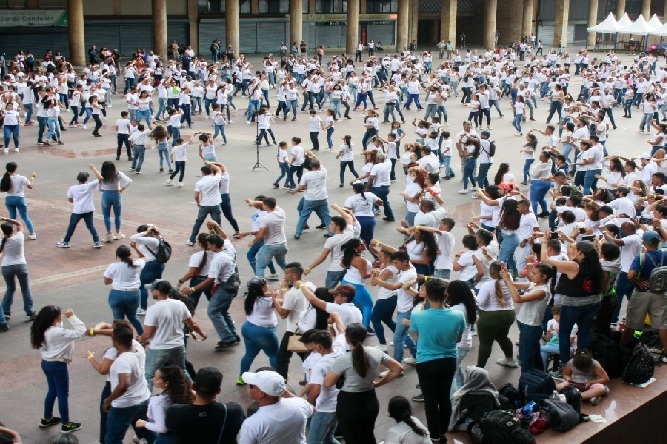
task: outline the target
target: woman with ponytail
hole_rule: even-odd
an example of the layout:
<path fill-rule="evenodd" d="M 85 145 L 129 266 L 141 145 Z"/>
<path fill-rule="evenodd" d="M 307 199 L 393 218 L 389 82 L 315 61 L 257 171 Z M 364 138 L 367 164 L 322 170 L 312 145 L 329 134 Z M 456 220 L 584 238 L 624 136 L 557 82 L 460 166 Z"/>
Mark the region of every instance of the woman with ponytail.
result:
<path fill-rule="evenodd" d="M 36 173 L 31 173 L 30 179 L 17 173 L 17 164 L 13 162 L 6 163 L 6 172 L 0 180 L 0 191 L 6 193 L 5 203 L 9 213 L 10 219 L 16 219 L 18 213 L 25 223 L 29 232 L 29 237 L 32 241 L 37 239 L 32 222 L 29 217 L 25 200 L 25 187 L 32 189 L 36 177 Z"/>
<path fill-rule="evenodd" d="M 35 316 L 35 312 L 33 306 L 33 301 L 29 285 L 27 264 L 24 254 L 24 237 L 21 223 L 11 218 L 0 218 L 0 222 L 4 222 L 0 227 L 3 236 L 0 242 L 0 253 L 2 257 L 0 264 L 3 277 L 6 283 L 6 290 L 2 304 L 2 310 L 7 321 L 11 316 L 11 306 L 13 302 L 13 297 L 16 290 L 16 285 L 15 278 L 18 278 L 24 304 L 24 310 L 27 316 L 32 320 Z"/>
<path fill-rule="evenodd" d="M 480 310 L 477 324 L 479 344 L 477 367 L 484 368 L 491 353 L 493 342 L 498 342 L 505 357 L 496 361 L 500 365 L 513 368 L 519 367 L 513 356 L 513 345 L 508 336 L 511 327 L 515 320 L 514 304 L 508 288 L 500 275 L 502 264 L 496 261 L 489 265 L 489 274 L 491 279 L 481 286 L 476 297 L 477 306 Z"/>
<path fill-rule="evenodd" d="M 90 167 L 100 182 L 100 189 L 102 192 L 102 198 L 101 205 L 105 227 L 107 232 L 105 242 L 109 242 L 116 240 L 124 239 L 125 235 L 120 231 L 122 207 L 122 194 L 125 190 L 133 181 L 122 172 L 118 171 L 114 163 L 110 161 L 104 161 L 99 172 L 94 166 Z M 113 208 L 114 216 L 115 233 L 112 234 L 111 227 L 111 211 Z"/>
<path fill-rule="evenodd" d="M 471 327 L 476 324 L 477 316 L 477 311 L 476 302 L 472 291 L 464 281 L 451 281 L 447 289 L 446 300 L 448 305 L 451 309 L 460 311 L 464 314 L 466 321 L 466 328 L 457 344 L 457 356 L 455 377 L 450 392 L 452 393 L 463 385 L 464 379 L 461 363 L 472 347 L 472 336 Z"/>
<path fill-rule="evenodd" d="M 365 184 L 361 182 L 353 182 L 353 188 L 355 195 L 346 199 L 344 206 L 346 209 L 351 210 L 361 226 L 361 232 L 360 237 L 368 248 L 374 236 L 374 230 L 376 223 L 374 216 L 374 206 L 381 206 L 384 202 L 374 194 L 365 190 Z"/>
<path fill-rule="evenodd" d="M 140 258 L 135 261 L 132 257 L 132 251 L 127 245 L 120 245 L 116 251 L 116 256 L 119 261 L 109 265 L 105 271 L 103 279 L 105 285 L 112 285 L 108 300 L 113 314 L 114 319 L 128 319 L 140 336 L 143 332 L 143 328 L 142 324 L 137 317 L 137 312 L 140 302 L 140 275 L 145 263 L 142 254 L 137 250 Z"/>
<path fill-rule="evenodd" d="M 431 442 L 426 428 L 413 414 L 409 401 L 404 396 L 395 396 L 390 399 L 388 406 L 388 415 L 398 423 L 391 427 L 386 433 L 384 442 L 387 444 L 430 444 Z"/>
<path fill-rule="evenodd" d="M 365 347 L 363 343 L 368 335 L 366 329 L 362 324 L 355 323 L 347 325 L 345 333 L 347 342 L 352 352 L 337 357 L 324 380 L 324 386 L 328 388 L 335 386 L 343 377 L 342 386 L 337 398 L 336 412 L 339 422 L 339 426 L 346 444 L 368 444 L 376 442 L 374 434 L 375 422 L 379 413 L 379 404 L 374 388 L 384 385 L 399 376 L 403 369 L 399 363 L 377 348 L 373 347 Z M 390 370 L 378 379 L 380 372 L 380 364 Z"/>
<path fill-rule="evenodd" d="M 201 250 L 191 255 L 189 262 L 189 271 L 182 278 L 178 280 L 178 289 L 189 279 L 189 287 L 192 288 L 208 279 L 208 271 L 213 258 L 217 252 L 208 249 L 208 239 L 209 235 L 206 233 L 200 233 L 196 239 Z M 192 300 L 195 309 L 199 302 L 201 296 L 203 293 L 210 302 L 212 286 L 205 289 L 199 290 L 189 294 L 188 297 Z"/>
<path fill-rule="evenodd" d="M 374 331 L 370 326 L 371 318 L 373 307 L 373 300 L 365 285 L 366 279 L 370 278 L 373 267 L 371 262 L 363 257 L 362 254 L 366 248 L 366 244 L 359 239 L 353 238 L 344 243 L 341 247 L 343 255 L 341 264 L 346 270 L 345 274 L 341 280 L 341 284 L 350 284 L 355 287 L 356 292 L 354 298 L 354 304 L 361 310 L 363 317 L 363 324 L 368 330 L 369 334 L 375 335 Z"/>

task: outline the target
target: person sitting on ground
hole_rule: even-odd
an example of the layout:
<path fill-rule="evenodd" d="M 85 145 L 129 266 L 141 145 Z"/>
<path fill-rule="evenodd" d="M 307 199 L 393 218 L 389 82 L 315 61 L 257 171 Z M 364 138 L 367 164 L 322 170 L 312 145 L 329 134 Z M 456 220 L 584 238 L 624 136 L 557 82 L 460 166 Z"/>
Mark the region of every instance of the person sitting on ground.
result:
<path fill-rule="evenodd" d="M 600 404 L 602 397 L 606 397 L 609 393 L 609 389 L 606 385 L 610 379 L 606 372 L 598 361 L 594 359 L 588 350 L 578 350 L 572 359 L 567 363 L 563 369 L 563 377 L 564 381 L 555 386 L 559 392 L 569 386 L 577 388 L 581 393 L 582 401 L 590 401 L 591 405 L 596 405 Z"/>

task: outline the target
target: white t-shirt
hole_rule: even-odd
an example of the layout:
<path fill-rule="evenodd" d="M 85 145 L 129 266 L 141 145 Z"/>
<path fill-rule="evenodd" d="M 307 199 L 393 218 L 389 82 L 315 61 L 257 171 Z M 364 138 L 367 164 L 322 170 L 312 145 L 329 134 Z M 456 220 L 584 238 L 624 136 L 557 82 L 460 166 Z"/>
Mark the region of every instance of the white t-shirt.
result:
<path fill-rule="evenodd" d="M 341 304 L 331 303 L 327 303 L 326 308 L 327 313 L 338 313 L 340 317 L 342 323 L 346 326 L 352 323 L 362 323 L 363 317 L 360 310 L 352 303 L 345 303 Z"/>
<path fill-rule="evenodd" d="M 69 188 L 67 193 L 67 197 L 73 200 L 73 206 L 72 213 L 77 214 L 84 214 L 94 211 L 93 192 L 99 186 L 99 182 L 97 179 L 90 182 L 74 185 Z"/>
<path fill-rule="evenodd" d="M 104 273 L 104 277 L 113 279 L 112 285 L 112 289 L 124 291 L 131 290 L 138 290 L 141 284 L 140 279 L 140 275 L 141 271 L 145 265 L 145 261 L 142 259 L 133 260 L 134 267 L 130 267 L 129 265 L 123 262 L 116 262 L 109 265 Z"/>
<path fill-rule="evenodd" d="M 292 164 L 294 166 L 300 166 L 304 163 L 305 153 L 303 147 L 299 145 L 296 145 L 291 147 L 291 155 L 296 158 Z"/>
<path fill-rule="evenodd" d="M 285 218 L 285 213 L 283 209 L 279 207 L 276 207 L 272 212 L 268 212 L 259 218 L 259 224 L 260 228 L 265 227 L 266 231 L 264 238 L 264 245 L 273 245 L 287 242 L 284 230 Z"/>
<path fill-rule="evenodd" d="M 374 176 L 372 187 L 389 186 L 390 182 L 391 162 L 386 162 L 374 164 L 370 172 L 370 176 Z"/>
<path fill-rule="evenodd" d="M 346 199 L 343 207 L 350 209 L 356 217 L 365 216 L 374 216 L 373 206 L 379 199 L 376 195 L 370 192 L 363 192 L 363 198 L 361 193 L 357 194 Z"/>
<path fill-rule="evenodd" d="M 112 401 L 111 406 L 117 408 L 125 408 L 138 405 L 150 398 L 150 393 L 147 386 L 147 382 L 144 374 L 145 354 L 143 347 L 139 347 L 135 352 L 125 352 L 116 357 L 110 368 L 110 379 L 111 391 L 115 390 L 119 383 L 119 374 L 130 374 L 130 386 L 124 394 Z"/>
<path fill-rule="evenodd" d="M 413 306 L 414 298 L 409 294 L 402 288 L 397 289 L 397 304 L 396 308 L 397 312 L 411 312 Z M 417 278 L 417 274 L 416 269 L 411 264 L 409 269 L 404 271 L 400 271 L 398 282 L 405 283 L 412 280 Z M 416 284 L 412 287 L 416 289 Z"/>
<path fill-rule="evenodd" d="M 343 257 L 343 253 L 341 247 L 344 243 L 353 238 L 353 226 L 349 223 L 342 233 L 338 233 L 329 238 L 325 241 L 324 248 L 330 250 L 330 256 L 331 260 L 327 271 L 343 271 L 346 269 L 340 264 Z"/>
<path fill-rule="evenodd" d="M 427 444 L 431 443 L 428 430 L 420 421 L 419 419 L 413 416 L 412 419 L 417 426 L 421 428 L 426 432 L 424 436 L 421 436 L 414 431 L 406 422 L 402 421 L 394 425 L 386 432 L 384 442 L 386 444 Z"/>
<path fill-rule="evenodd" d="M 273 300 L 269 297 L 258 297 L 255 301 L 252 313 L 245 318 L 250 323 L 260 327 L 273 328 L 277 326 L 277 319 L 273 305 Z"/>
<path fill-rule="evenodd" d="M 16 174 L 10 176 L 10 181 L 11 183 L 9 191 L 8 190 L 6 196 L 17 196 L 24 197 L 24 191 L 26 186 L 31 183 L 27 177 Z"/>
<path fill-rule="evenodd" d="M 321 391 L 316 401 L 316 412 L 336 413 L 337 398 L 339 391 L 335 385 L 329 388 L 324 387 L 324 378 L 328 373 L 336 358 L 341 355 L 341 351 L 332 351 L 334 352 L 322 356 L 313 366 L 310 371 L 309 384 L 320 385 L 321 387 Z M 342 335 L 340 335 L 335 338 L 342 337 Z"/>
<path fill-rule="evenodd" d="M 621 264 L 621 271 L 625 272 L 629 272 L 631 264 L 636 257 L 640 254 L 642 247 L 642 242 L 641 238 L 639 234 L 633 234 L 622 238 L 624 244 L 621 248 L 620 256 Z"/>
<path fill-rule="evenodd" d="M 538 290 L 542 290 L 547 294 L 543 299 L 526 302 L 519 304 L 519 309 L 515 319 L 524 324 L 531 326 L 540 326 L 544 315 L 545 310 L 550 298 L 550 292 L 549 285 L 540 285 L 532 287 L 528 291 L 530 292 Z"/>
<path fill-rule="evenodd" d="M 514 309 L 513 301 L 507 285 L 501 280 L 500 285 L 504 306 L 499 304 L 496 295 L 496 280 L 490 280 L 481 285 L 476 296 L 477 304 L 480 310 L 487 311 L 510 310 Z"/>
<path fill-rule="evenodd" d="M 24 235 L 22 232 L 15 233 L 6 240 L 2 255 L 2 259 L 0 266 L 4 266 L 26 264 L 24 253 Z"/>
<path fill-rule="evenodd" d="M 238 437 L 238 444 L 304 444 L 306 440 L 305 430 L 307 418 L 313 414 L 313 406 L 304 399 L 299 397 L 281 398 L 278 403 L 260 407 L 258 411 L 243 422 Z"/>
<path fill-rule="evenodd" d="M 182 325 L 185 320 L 190 318 L 191 316 L 186 306 L 183 302 L 172 299 L 158 300 L 155 304 L 149 307 L 145 316 L 144 325 L 157 327 L 154 335 L 150 340 L 150 347 L 154 349 L 171 349 L 184 345 L 183 330 Z"/>
<path fill-rule="evenodd" d="M 437 270 L 451 270 L 453 266 L 452 258 L 454 249 L 455 240 L 454 235 L 450 232 L 441 232 L 438 237 L 438 250 L 439 250 L 434 263 L 434 268 Z"/>
<path fill-rule="evenodd" d="M 200 192 L 200 205 L 203 206 L 212 207 L 219 206 L 221 202 L 221 194 L 219 189 L 221 178 L 220 174 L 210 174 L 202 177 L 195 185 L 195 192 Z"/>
<path fill-rule="evenodd" d="M 322 167 L 318 170 L 304 172 L 299 184 L 305 186 L 304 199 L 311 201 L 323 200 L 327 199 L 327 187 L 326 189 L 327 171 Z"/>
<path fill-rule="evenodd" d="M 307 301 L 301 290 L 294 287 L 285 293 L 282 304 L 282 308 L 290 311 L 290 312 L 286 319 L 286 331 L 294 332 L 297 330 L 300 316 L 306 307 Z M 311 284 L 306 286 L 313 291 L 317 288 Z"/>

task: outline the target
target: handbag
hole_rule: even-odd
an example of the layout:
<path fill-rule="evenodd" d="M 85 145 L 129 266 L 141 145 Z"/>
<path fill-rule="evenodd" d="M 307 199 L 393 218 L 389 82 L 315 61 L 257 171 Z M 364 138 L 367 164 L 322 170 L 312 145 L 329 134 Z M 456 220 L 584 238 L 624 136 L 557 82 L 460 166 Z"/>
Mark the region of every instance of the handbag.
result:
<path fill-rule="evenodd" d="M 303 344 L 300 340 L 302 336 L 301 334 L 294 334 L 289 337 L 288 341 L 287 350 L 291 352 L 303 353 L 307 352 L 304 342 Z"/>

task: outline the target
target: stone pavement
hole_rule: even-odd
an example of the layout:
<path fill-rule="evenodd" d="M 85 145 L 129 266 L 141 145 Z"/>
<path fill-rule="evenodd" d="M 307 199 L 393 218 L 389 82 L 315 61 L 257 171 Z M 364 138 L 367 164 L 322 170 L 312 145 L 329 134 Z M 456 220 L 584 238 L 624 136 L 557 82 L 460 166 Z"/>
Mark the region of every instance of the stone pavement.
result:
<path fill-rule="evenodd" d="M 64 195 L 79 171 L 87 171 L 90 161 L 99 167 L 104 160 L 114 160 L 116 137 L 112 126 L 123 108 L 121 95 L 116 95 L 99 139 L 92 136 L 92 124 L 87 131 L 73 127 L 63 134 L 64 147 L 36 147 L 37 126 L 21 128 L 21 152 L 4 156 L 4 160 L 19 162 L 19 172 L 26 175 L 33 171 L 38 175 L 34 190 L 26 190 L 30 213 L 39 239 L 26 242 L 26 255 L 31 273 L 31 285 L 36 308 L 49 304 L 72 308 L 87 325 L 112 319 L 107 302 L 108 289 L 102 283 L 102 272 L 115 258 L 115 247 L 129 240 L 117 241 L 95 251 L 85 225 L 80 224 L 71 242 L 72 249 L 54 248 L 67 228 L 71 206 Z M 194 145 L 190 150 L 183 188 L 165 187 L 166 175 L 158 173 L 158 156 L 154 149 L 148 149 L 142 175 L 129 175 L 134 182 L 123 195 L 123 232 L 130 237 L 142 223 L 156 223 L 175 249 L 163 277 L 174 282 L 185 273 L 189 256 L 196 250 L 185 246 L 197 212 L 192 191 L 201 165 Z M 296 207 L 300 196 L 273 189 L 271 185 L 279 173 L 276 161 L 277 147 L 260 147 L 260 161 L 268 170 L 252 170 L 255 163 L 255 125 L 246 125 L 241 111 L 232 114 L 234 123 L 226 128 L 229 145 L 217 147 L 218 156 L 230 171 L 233 209 L 242 230 L 249 230 L 251 210 L 242 200 L 260 194 L 277 197 L 279 205 L 287 211 L 288 261 L 298 260 L 306 264 L 318 255 L 324 242 L 323 231 L 311 228 L 297 241 L 292 238 L 297 219 Z M 22 319 L 20 295 L 16 295 L 9 332 L 0 335 L 0 420 L 7 426 L 20 432 L 26 443 L 44 443 L 58 428 L 43 430 L 37 428 L 47 384 L 39 366 L 39 353 L 29 346 L 29 324 Z M 104 379 L 95 372 L 84 357 L 87 350 L 95 351 L 98 358 L 110 344 L 109 338 L 90 338 L 78 342 L 76 356 L 71 367 L 70 417 L 84 425 L 77 435 L 81 443 L 92 443 L 97 439 L 99 398 Z M 207 342 L 190 344 L 189 357 L 196 367 L 219 366 L 225 375 L 221 400 L 249 404 L 247 389 L 235 386 L 243 345 L 222 353 L 214 352 L 215 332 L 205 314 L 206 302 L 202 302 L 195 316 L 211 337 Z M 329 172 L 329 201 L 341 204 L 353 193 L 349 187 L 338 188 L 338 163 L 334 154 L 344 135 L 352 135 L 356 152 L 360 152 L 363 129 L 361 114 L 352 112 L 353 119 L 338 121 L 334 135 L 335 151 L 327 153 L 324 133 L 320 137 L 322 148 L 318 155 Z M 524 161 L 519 153 L 524 139 L 513 136 L 509 101 L 505 98 L 500 104 L 507 117 L 499 120 L 494 110 L 492 138 L 499 148 L 490 175 L 494 175 L 499 162 L 510 162 L 515 175 L 520 179 Z M 456 220 L 455 236 L 460 240 L 471 217 L 478 213 L 479 202 L 457 192 L 461 187 L 459 173 L 456 180 L 441 182 L 449 215 Z M 610 131 L 609 152 L 632 156 L 647 151 L 646 136 L 636 135 L 639 116 L 631 120 L 617 117 L 618 130 Z M 379 390 L 381 413 L 378 418 L 376 435 L 379 441 L 393 422 L 386 414 L 387 400 L 397 392 L 409 397 L 417 394 L 415 367 L 406 366 L 406 376 Z M 273 127 L 277 140 L 288 140 L 295 135 L 302 138 L 304 147 L 310 148 L 307 113 L 299 113 L 297 122 L 277 120 Z M 501 354 L 496 346 L 487 368 L 497 386 L 518 380 L 519 370 L 501 368 L 494 363 Z M 455 135 L 469 111 L 454 98 L 448 102 L 450 130 Z M 397 224 L 378 221 L 375 236 L 390 244 L 399 245 L 403 238 L 395 229 Z M 398 193 L 403 190 L 403 176 L 399 173 L 399 179 L 392 187 L 390 198 L 398 218 L 404 214 L 405 207 Z M 235 241 L 243 281 L 252 275 L 245 257 L 248 240 Z M 540 101 L 536 113 L 537 122 L 525 123 L 524 135 L 531 128 L 544 128 L 549 103 Z M 212 131 L 211 121 L 196 115 L 192 130 L 182 129 L 184 137 L 202 131 Z M 414 142 L 414 131 L 409 122 L 414 118 L 423 116 L 423 112 L 409 111 L 404 129 L 407 134 L 405 141 Z M 241 297 L 232 304 L 232 313 L 238 327 L 244 322 Z M 294 387 L 303 375 L 297 358 L 292 363 L 289 382 Z M 308 277 L 317 284 L 323 284 L 327 266 L 321 265 Z M 104 233 L 99 201 L 96 195 L 96 226 L 100 234 Z M 123 154 L 116 166 L 129 174 L 129 163 Z M 476 342 L 464 365 L 476 362 Z M 260 354 L 252 368 L 268 364 L 266 357 Z M 247 106 L 245 99 L 237 96 L 235 102 L 240 111 Z M 416 414 L 424 421 L 423 405 L 414 403 Z M 576 78 L 569 90 L 578 94 L 579 82 Z M 452 161 L 454 171 L 460 172 L 457 156 Z M 383 106 L 382 93 L 376 93 L 378 105 Z M 361 157 L 355 159 L 357 171 L 362 168 Z M 389 127 L 382 124 L 380 132 L 385 137 Z M 518 330 L 512 328 L 512 339 L 518 339 Z M 318 223 L 314 215 L 309 224 L 314 228 Z M 270 98 L 274 107 L 277 103 L 273 90 Z M 63 118 L 69 120 L 72 114 L 64 113 Z"/>

